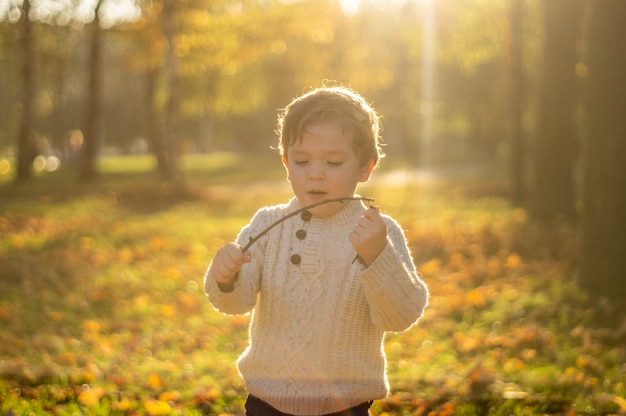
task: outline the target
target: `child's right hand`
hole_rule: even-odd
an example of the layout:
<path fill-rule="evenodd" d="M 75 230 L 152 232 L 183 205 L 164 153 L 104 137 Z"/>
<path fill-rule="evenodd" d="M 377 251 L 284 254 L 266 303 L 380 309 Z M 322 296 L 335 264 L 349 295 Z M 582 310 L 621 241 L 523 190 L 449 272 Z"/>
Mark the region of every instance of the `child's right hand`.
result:
<path fill-rule="evenodd" d="M 217 283 L 223 286 L 233 285 L 238 273 L 244 264 L 252 261 L 249 252 L 243 253 L 241 246 L 232 242 L 227 244 L 218 250 L 211 264 L 209 272 L 215 279 Z"/>

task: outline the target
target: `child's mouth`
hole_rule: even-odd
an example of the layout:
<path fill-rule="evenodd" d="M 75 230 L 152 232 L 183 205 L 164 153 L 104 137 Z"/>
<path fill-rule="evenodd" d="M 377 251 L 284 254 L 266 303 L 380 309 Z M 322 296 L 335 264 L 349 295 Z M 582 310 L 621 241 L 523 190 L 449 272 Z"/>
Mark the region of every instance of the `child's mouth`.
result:
<path fill-rule="evenodd" d="M 327 192 L 320 191 L 314 190 L 316 191 L 311 191 L 307 192 L 309 196 L 315 199 L 319 199 L 324 198 L 327 194 Z"/>

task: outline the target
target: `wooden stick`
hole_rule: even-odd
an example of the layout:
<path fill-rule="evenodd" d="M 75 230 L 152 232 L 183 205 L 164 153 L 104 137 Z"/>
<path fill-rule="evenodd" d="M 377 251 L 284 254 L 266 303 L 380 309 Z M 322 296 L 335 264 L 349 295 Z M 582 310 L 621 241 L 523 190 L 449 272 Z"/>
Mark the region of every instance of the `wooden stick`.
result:
<path fill-rule="evenodd" d="M 374 200 L 373 198 L 361 197 L 341 197 L 337 198 L 328 199 L 315 203 L 308 205 L 289 214 L 276 221 L 269 226 L 261 232 L 255 237 L 250 237 L 250 240 L 242 250 L 244 253 L 258 240 L 276 226 L 289 218 L 297 215 L 307 210 L 315 207 L 321 205 L 334 202 L 342 202 L 350 200 L 354 200 L 367 201 L 371 208 L 371 204 Z"/>

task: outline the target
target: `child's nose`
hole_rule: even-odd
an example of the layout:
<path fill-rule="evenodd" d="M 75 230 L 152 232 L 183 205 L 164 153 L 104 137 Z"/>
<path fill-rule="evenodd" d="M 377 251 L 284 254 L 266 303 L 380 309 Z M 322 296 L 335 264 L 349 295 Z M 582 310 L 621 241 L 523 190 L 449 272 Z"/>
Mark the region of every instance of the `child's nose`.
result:
<path fill-rule="evenodd" d="M 324 169 L 322 164 L 318 163 L 312 163 L 309 172 L 309 178 L 313 180 L 319 180 L 323 178 L 324 176 Z"/>

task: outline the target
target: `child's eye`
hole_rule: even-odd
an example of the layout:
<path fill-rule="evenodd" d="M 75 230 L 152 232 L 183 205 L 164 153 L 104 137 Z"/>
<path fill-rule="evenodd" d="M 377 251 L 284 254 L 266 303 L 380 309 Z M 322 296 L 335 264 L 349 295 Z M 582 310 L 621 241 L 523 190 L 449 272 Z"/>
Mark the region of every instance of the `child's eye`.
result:
<path fill-rule="evenodd" d="M 344 163 L 341 161 L 329 161 L 326 163 L 330 166 L 337 167 L 342 165 Z"/>
<path fill-rule="evenodd" d="M 307 164 L 308 162 L 308 160 L 296 160 L 294 161 L 295 165 L 299 166 L 303 166 Z"/>

